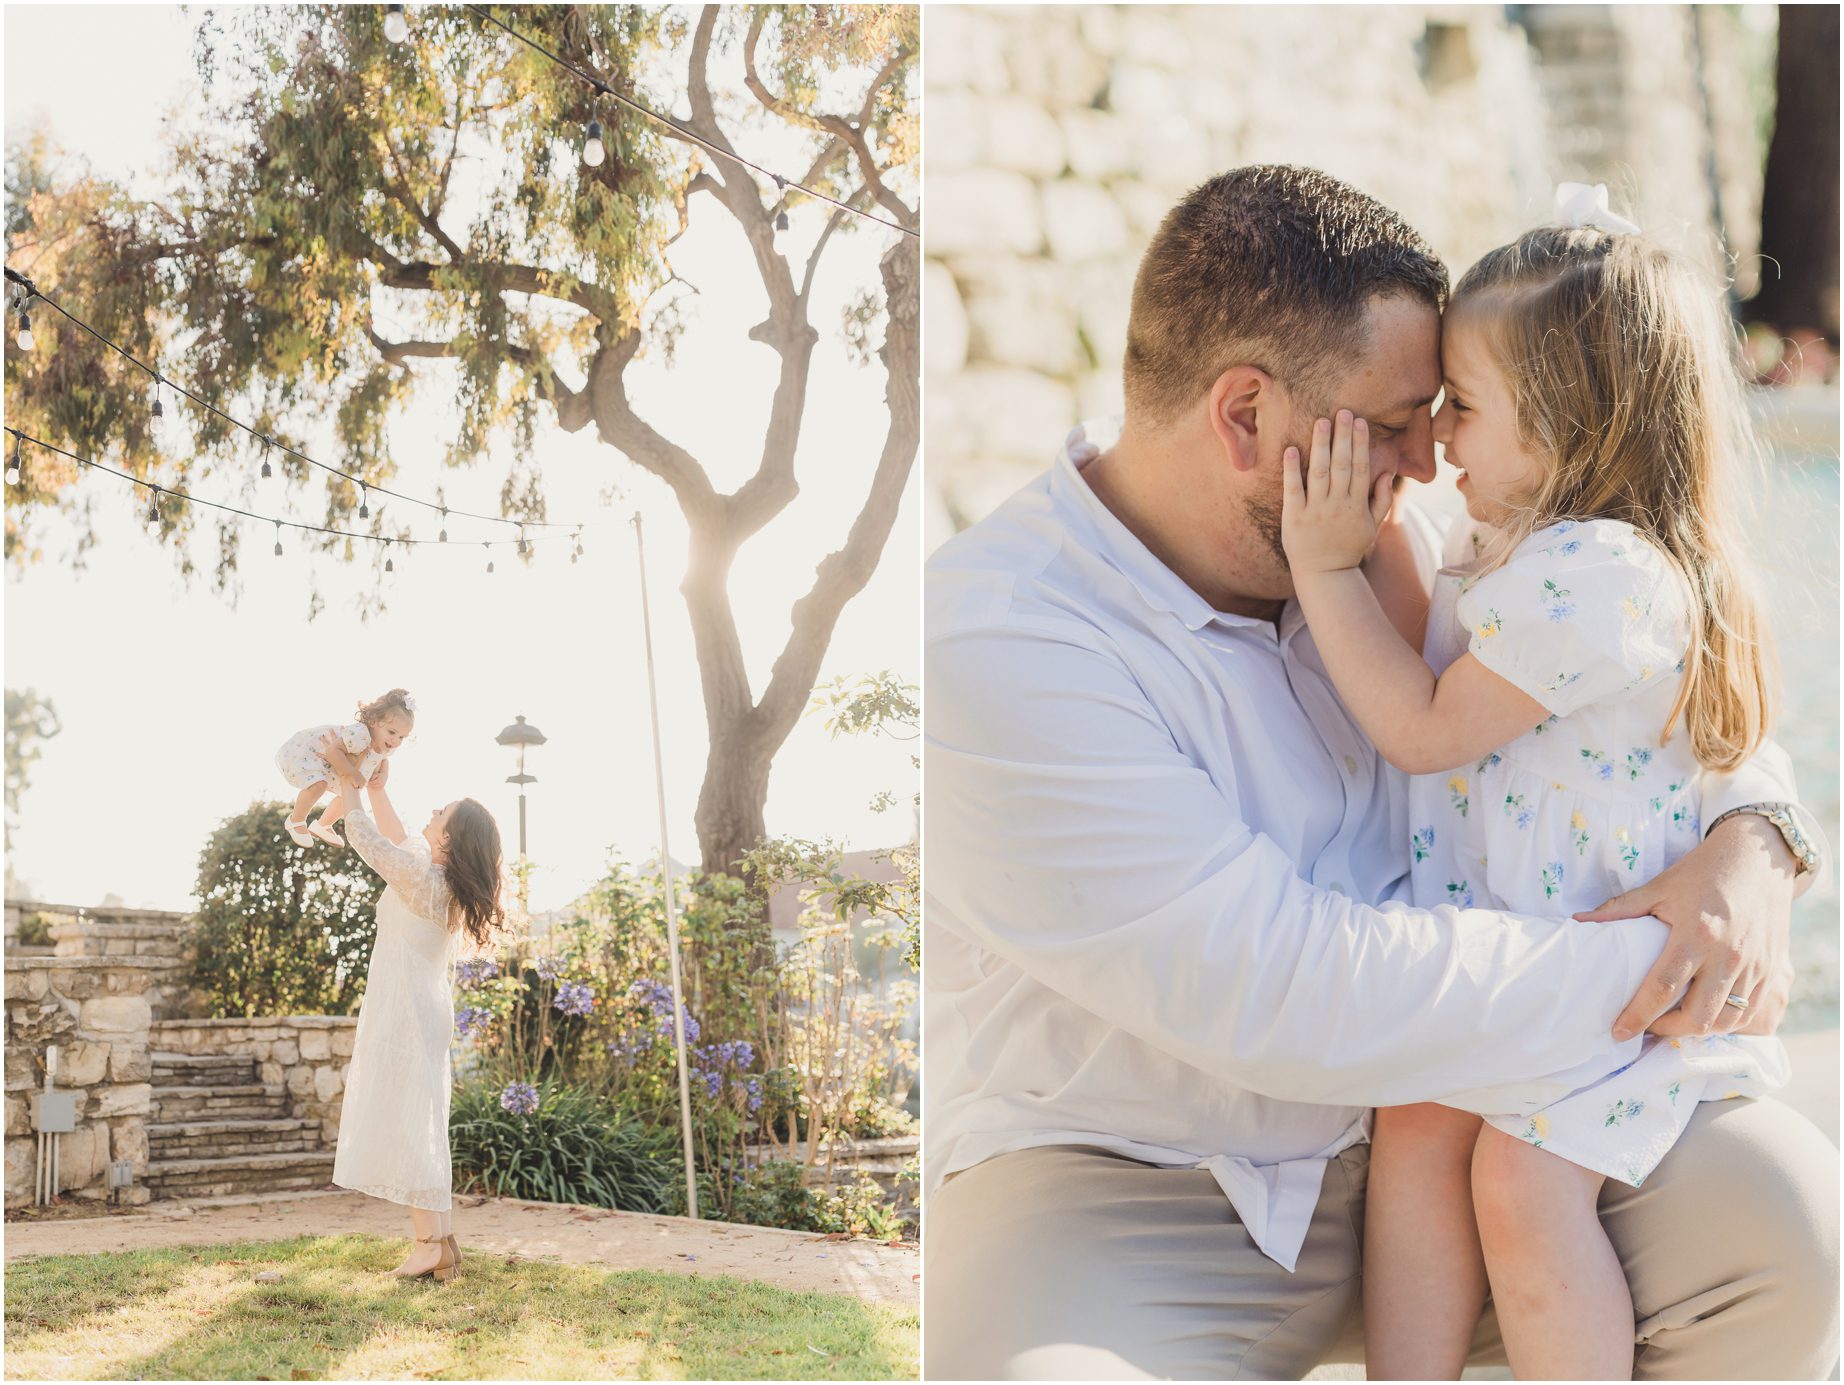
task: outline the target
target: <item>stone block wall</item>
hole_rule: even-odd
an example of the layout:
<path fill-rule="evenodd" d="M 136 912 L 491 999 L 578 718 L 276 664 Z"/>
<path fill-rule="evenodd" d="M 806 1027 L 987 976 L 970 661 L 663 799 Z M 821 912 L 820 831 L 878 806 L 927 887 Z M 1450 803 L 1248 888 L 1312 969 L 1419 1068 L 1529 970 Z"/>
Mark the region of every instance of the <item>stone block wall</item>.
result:
<path fill-rule="evenodd" d="M 5 908 L 9 956 L 14 955 L 12 941 L 23 918 L 34 917 L 49 924 L 52 956 L 134 958 L 147 961 L 156 973 L 148 996 L 154 1018 L 201 1012 L 205 998 L 189 984 L 196 951 L 189 915 L 179 912 L 112 906 L 74 906 L 8 901 Z"/>
<path fill-rule="evenodd" d="M 112 1159 L 130 1159 L 139 1177 L 147 1167 L 148 1144 L 145 1126 L 151 1113 L 150 992 L 161 966 L 137 958 L 72 956 L 7 958 L 5 969 L 5 1201 L 8 1208 L 32 1202 L 37 1139 L 30 1123 L 29 1095 L 44 1086 L 47 1046 L 58 1046 L 57 1087 L 78 1091 L 77 1129 L 62 1136 L 60 1190 L 89 1200 L 107 1197 L 107 1168 Z M 148 1189 L 138 1186 L 127 1190 L 127 1201 L 146 1201 Z"/>
<path fill-rule="evenodd" d="M 925 21 L 926 466 L 930 548 L 1045 468 L 1075 421 L 1118 412 L 1127 311 L 1137 260 L 1165 212 L 1185 192 L 1224 168 L 1257 161 L 1315 165 L 1395 207 L 1429 238 L 1454 271 L 1550 216 L 1556 180 L 1603 182 L 1650 233 L 1719 267 L 1710 166 L 1720 168 L 1731 250 L 1753 249 L 1752 210 L 1734 131 L 1753 120 L 1736 90 L 1732 15 L 1684 6 L 930 6 Z"/>
<path fill-rule="evenodd" d="M 291 1118 L 319 1122 L 319 1149 L 332 1150 L 336 1147 L 343 1090 L 356 1035 L 357 1017 L 289 1016 L 210 1019 L 174 1018 L 154 1021 L 151 1026 L 151 1046 L 155 1052 L 177 1052 L 195 1056 L 224 1055 L 252 1058 L 259 1082 L 286 1088 Z"/>

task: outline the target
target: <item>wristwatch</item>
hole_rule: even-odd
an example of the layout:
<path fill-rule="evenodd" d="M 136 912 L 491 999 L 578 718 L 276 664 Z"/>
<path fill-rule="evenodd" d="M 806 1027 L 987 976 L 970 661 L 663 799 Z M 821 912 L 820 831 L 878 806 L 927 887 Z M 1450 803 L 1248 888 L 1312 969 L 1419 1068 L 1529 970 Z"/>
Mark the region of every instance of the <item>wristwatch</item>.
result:
<path fill-rule="evenodd" d="M 1819 855 L 1795 820 L 1793 805 L 1785 802 L 1760 802 L 1741 806 L 1722 813 L 1709 826 L 1706 836 L 1725 820 L 1739 814 L 1755 814 L 1763 817 L 1778 830 L 1796 861 L 1795 875 L 1803 874 L 1818 869 Z"/>

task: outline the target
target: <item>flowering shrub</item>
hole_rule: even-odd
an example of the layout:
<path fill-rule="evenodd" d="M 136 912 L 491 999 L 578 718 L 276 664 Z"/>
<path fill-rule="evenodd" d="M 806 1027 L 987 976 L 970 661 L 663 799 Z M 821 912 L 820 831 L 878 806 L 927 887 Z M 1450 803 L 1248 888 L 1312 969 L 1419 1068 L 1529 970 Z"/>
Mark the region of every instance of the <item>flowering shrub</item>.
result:
<path fill-rule="evenodd" d="M 915 1076 L 914 1046 L 907 1027 L 913 1010 L 918 885 L 914 847 L 891 853 L 892 879 L 852 877 L 831 843 L 765 842 L 743 863 L 751 880 L 692 872 L 674 882 L 681 943 L 680 1001 L 673 995 L 662 880 L 618 865 L 575 905 L 574 918 L 538 939 L 524 939 L 500 956 L 465 962 L 456 969 L 457 1033 L 471 1045 L 478 1082 L 496 1092 L 500 1168 L 523 1167 L 505 1147 L 521 1129 L 537 1140 L 555 1093 L 621 1114 L 661 1137 L 662 1178 L 683 1197 L 677 1030 L 683 1027 L 701 1214 L 813 1229 L 895 1231 L 895 1215 L 875 1183 L 837 1168 L 835 1155 L 853 1135 L 901 1133 L 914 1125 L 902 1110 Z M 914 724 L 913 692 L 885 676 L 821 699 L 836 733 Z M 778 950 L 764 914 L 767 894 L 785 884 L 799 888 L 804 909 L 797 941 Z"/>

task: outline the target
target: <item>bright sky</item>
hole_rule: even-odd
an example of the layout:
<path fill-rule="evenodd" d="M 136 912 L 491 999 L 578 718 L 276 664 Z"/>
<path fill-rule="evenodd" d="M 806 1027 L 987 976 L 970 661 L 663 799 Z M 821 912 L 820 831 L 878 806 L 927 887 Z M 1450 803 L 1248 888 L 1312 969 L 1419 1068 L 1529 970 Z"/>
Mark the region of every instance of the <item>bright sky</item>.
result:
<path fill-rule="evenodd" d="M 686 529 L 666 488 L 587 436 L 541 433 L 539 450 L 552 518 L 590 520 L 579 564 L 554 545 L 528 571 L 501 545 L 490 577 L 480 547 L 425 549 L 397 558 L 387 614 L 360 622 L 353 606 L 370 567 L 309 560 L 292 534 L 276 559 L 268 526 L 246 525 L 241 596 L 235 607 L 200 583 L 185 591 L 171 553 L 152 541 L 126 483 L 93 473 L 82 484 L 96 509 L 98 545 L 73 569 L 74 530 L 54 523 L 42 532 L 49 561 L 5 579 L 5 683 L 50 697 L 64 725 L 34 769 L 14 843 L 14 870 L 40 900 L 83 905 L 115 892 L 132 904 L 187 908 L 200 849 L 220 819 L 287 790 L 272 761 L 277 746 L 303 725 L 351 720 L 355 702 L 402 684 L 420 703 L 416 737 L 394 757 L 393 797 L 407 821 L 456 796 L 477 796 L 499 816 L 511 856 L 518 832 L 512 754 L 493 739 L 519 713 L 550 737 L 529 759 L 533 909 L 563 905 L 600 875 L 609 848 L 636 862 L 655 853 L 658 837 L 635 552 L 628 516 L 638 509 L 646 531 L 673 857 L 697 860 L 692 814 L 708 748 L 689 623 L 677 587 L 686 559 Z M 36 122 L 101 174 L 125 179 L 159 166 L 163 118 L 197 107 L 191 17 L 170 6 L 6 6 L 4 128 L 9 144 Z M 729 584 L 758 695 L 818 559 L 841 543 L 864 493 L 885 429 L 882 368 L 851 365 L 838 338 L 839 310 L 861 288 L 877 285 L 876 260 L 893 231 L 835 237 L 817 283 L 812 320 L 820 331 L 798 464 L 801 498 L 742 551 Z M 703 291 L 673 367 L 636 362 L 629 391 L 646 419 L 707 462 L 728 490 L 758 457 L 778 357 L 743 334 L 763 314 L 763 293 L 734 222 L 706 197 L 673 263 Z M 801 723 L 777 757 L 767 809 L 769 830 L 877 846 L 904 840 L 913 826 L 901 810 L 875 815 L 867 804 L 883 788 L 911 792 L 910 746 L 880 739 L 832 742 L 817 718 Z M 919 681 L 919 514 L 915 478 L 872 584 L 843 612 L 821 678 L 887 669 Z M 430 496 L 442 481 L 451 505 L 495 514 L 504 464 L 444 474 L 439 455 L 453 428 L 440 364 L 423 364 L 424 400 L 394 427 L 399 491 Z M 787 236 L 802 259 L 824 218 L 803 207 Z M 737 136 L 740 149 L 769 161 L 775 133 L 758 127 Z M 311 520 L 322 502 L 310 485 L 288 512 Z M 272 514 L 284 503 L 278 482 L 248 507 Z M 47 56 L 82 50 L 83 82 Z M 491 537 L 487 527 L 450 520 L 450 538 Z M 310 572 L 327 608 L 308 622 Z M 209 527 L 197 561 L 209 566 Z"/>

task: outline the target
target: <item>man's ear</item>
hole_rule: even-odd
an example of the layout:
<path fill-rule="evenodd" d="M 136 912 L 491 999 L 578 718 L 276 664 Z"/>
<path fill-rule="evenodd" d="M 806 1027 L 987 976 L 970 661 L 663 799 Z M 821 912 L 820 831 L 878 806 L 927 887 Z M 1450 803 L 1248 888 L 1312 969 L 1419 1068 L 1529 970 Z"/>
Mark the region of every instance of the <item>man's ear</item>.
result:
<path fill-rule="evenodd" d="M 1260 417 L 1264 409 L 1271 413 L 1276 403 L 1276 386 L 1271 376 L 1257 367 L 1242 365 L 1226 369 L 1213 384 L 1209 396 L 1209 413 L 1212 430 L 1230 466 L 1242 471 L 1252 471 L 1257 464 Z"/>

